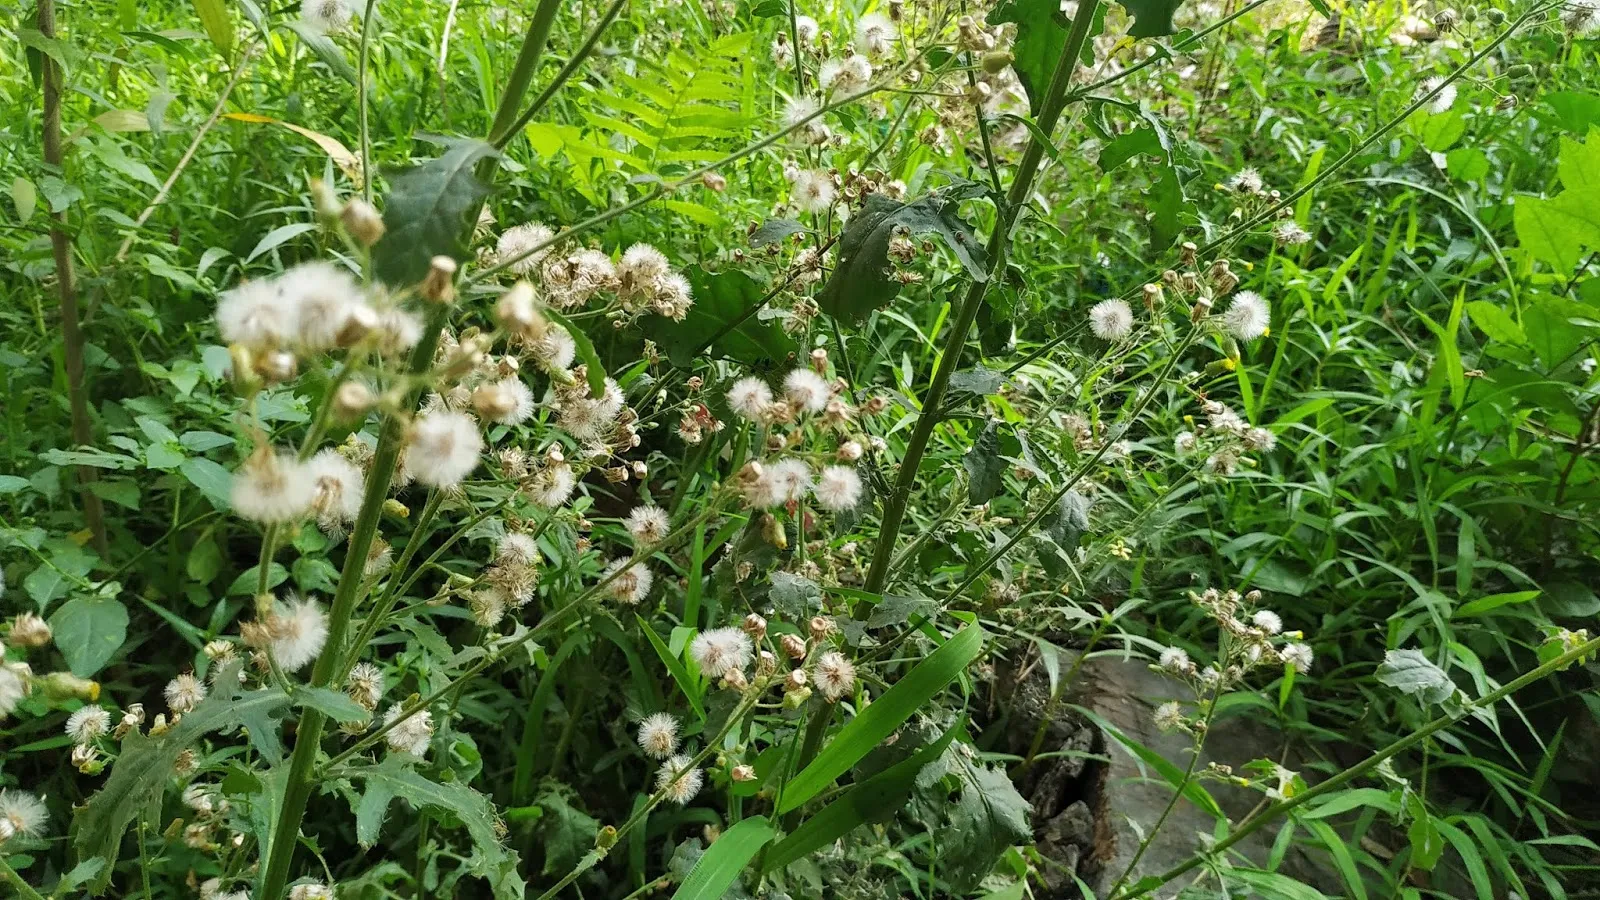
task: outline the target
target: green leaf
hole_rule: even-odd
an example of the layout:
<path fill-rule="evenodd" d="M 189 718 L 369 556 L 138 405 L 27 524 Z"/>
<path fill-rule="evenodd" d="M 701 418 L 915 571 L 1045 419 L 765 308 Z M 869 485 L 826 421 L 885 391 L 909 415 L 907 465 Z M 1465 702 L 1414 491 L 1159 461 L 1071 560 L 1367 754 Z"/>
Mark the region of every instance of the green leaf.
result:
<path fill-rule="evenodd" d="M 696 264 L 683 271 L 693 287 L 695 301 L 682 323 L 662 317 L 653 317 L 649 320 L 652 337 L 661 345 L 674 365 L 689 367 L 709 348 L 715 355 L 750 365 L 777 365 L 798 351 L 798 346 L 775 319 L 762 319 L 759 308 L 767 293 L 762 284 L 741 271 L 733 270 L 710 274 Z"/>
<path fill-rule="evenodd" d="M 325 34 L 319 31 L 313 26 L 296 16 L 290 16 L 285 23 L 300 39 L 303 44 L 320 60 L 342 79 L 353 85 L 357 84 L 357 73 L 340 48 Z"/>
<path fill-rule="evenodd" d="M 317 226 L 313 223 L 298 222 L 284 225 L 274 229 L 263 237 L 245 259 L 246 264 L 250 262 L 290 240 L 298 236 L 315 230 Z"/>
<path fill-rule="evenodd" d="M 1013 67 L 1029 99 L 1031 115 L 1038 116 L 1044 92 L 1050 81 L 1068 36 L 1071 21 L 1062 13 L 1060 3 L 1055 0 L 1004 0 L 987 17 L 988 24 L 1017 23 L 1016 36 L 1012 47 Z"/>
<path fill-rule="evenodd" d="M 806 230 L 806 226 L 796 220 L 784 218 L 768 218 L 749 236 L 750 247 L 761 247 L 781 240 L 792 235 Z"/>
<path fill-rule="evenodd" d="M 502 845 L 496 831 L 496 816 L 493 806 L 487 797 L 463 784 L 435 782 L 416 771 L 404 754 L 392 754 L 376 765 L 346 767 L 338 770 L 339 776 L 363 781 L 367 789 L 357 806 L 359 840 L 375 839 L 391 800 L 396 797 L 406 800 L 413 808 L 448 813 L 468 831 L 475 852 L 461 855 L 463 863 L 470 872 L 488 880 L 498 898 L 522 898 L 525 885 L 517 871 L 517 854 Z"/>
<path fill-rule="evenodd" d="M 806 621 L 823 610 L 823 597 L 821 587 L 809 578 L 788 572 L 776 571 L 770 575 L 771 586 L 767 598 L 782 619 L 794 622 Z"/>
<path fill-rule="evenodd" d="M 1473 324 L 1487 335 L 1490 339 L 1498 342 L 1519 345 L 1526 343 L 1526 337 L 1521 326 L 1502 308 L 1490 301 L 1479 300 L 1466 303 L 1466 309 Z"/>
<path fill-rule="evenodd" d="M 136 816 L 158 802 L 172 776 L 179 755 L 207 734 L 236 727 L 252 716 L 265 717 L 290 705 L 288 696 L 275 688 L 239 693 L 236 674 L 239 662 L 230 663 L 217 679 L 212 695 L 182 717 L 178 724 L 155 738 L 134 730 L 123 741 L 118 758 L 105 783 L 76 814 L 73 840 L 79 861 L 101 859 L 109 863 L 87 887 L 91 894 L 100 894 L 109 884 L 112 862 L 117 860 L 123 834 Z"/>
<path fill-rule="evenodd" d="M 937 839 L 940 850 L 940 872 L 962 893 L 974 889 L 994 868 L 1001 855 L 1012 845 L 1031 843 L 1030 807 L 1002 768 L 976 762 L 969 746 L 953 744 L 917 775 L 918 806 L 925 821 L 944 820 Z"/>
<path fill-rule="evenodd" d="M 295 688 L 294 699 L 296 704 L 315 709 L 335 722 L 364 724 L 371 719 L 371 712 L 344 693 L 326 688 L 305 686 Z"/>
<path fill-rule="evenodd" d="M 1136 19 L 1128 31 L 1129 37 L 1157 37 L 1174 33 L 1173 16 L 1183 0 L 1118 0 L 1119 4 Z"/>
<path fill-rule="evenodd" d="M 229 470 L 212 460 L 201 458 L 188 458 L 180 465 L 179 472 L 192 484 L 218 509 L 226 510 L 231 508 L 231 493 L 233 474 Z"/>
<path fill-rule="evenodd" d="M 963 466 L 968 476 L 968 504 L 976 506 L 986 503 L 1001 492 L 1004 482 L 1004 475 L 1010 464 L 1001 454 L 998 430 L 1000 424 L 997 419 L 987 423 L 963 458 Z"/>
<path fill-rule="evenodd" d="M 674 900 L 720 900 L 747 864 L 761 848 L 771 841 L 776 832 L 763 815 L 742 820 L 723 833 L 706 851 L 673 895 Z"/>
<path fill-rule="evenodd" d="M 877 824 L 889 821 L 908 799 L 923 768 L 942 755 L 964 725 L 964 720 L 958 720 L 936 741 L 904 760 L 851 787 L 773 847 L 763 859 L 763 874 L 774 872 L 836 841 L 863 824 Z"/>
<path fill-rule="evenodd" d="M 543 811 L 539 820 L 539 833 L 543 841 L 544 857 L 543 874 L 564 873 L 576 866 L 586 853 L 593 849 L 600 824 L 596 819 L 572 804 L 567 795 L 570 790 L 563 785 L 551 787 L 539 796 L 536 805 Z"/>
<path fill-rule="evenodd" d="M 236 577 L 226 592 L 227 596 L 242 595 L 254 595 L 258 589 L 259 581 L 259 565 L 253 566 Z M 281 584 L 289 578 L 289 572 L 282 564 L 274 562 L 269 564 L 267 582 L 266 586 L 269 591 Z"/>
<path fill-rule="evenodd" d="M 129 619 L 127 609 L 117 600 L 106 597 L 77 597 L 63 604 L 49 619 L 56 646 L 66 660 L 73 674 L 87 679 L 97 673 L 124 643 Z"/>
<path fill-rule="evenodd" d="M 1525 307 L 1523 319 L 1529 344 L 1546 366 L 1553 367 L 1568 359 L 1593 336 L 1595 319 L 1600 316 L 1600 312 L 1583 304 L 1561 298 L 1538 297 Z"/>
<path fill-rule="evenodd" d="M 1381 683 L 1431 704 L 1441 703 L 1455 692 L 1456 687 L 1446 673 L 1418 650 L 1389 650 L 1375 672 L 1376 679 Z"/>
<path fill-rule="evenodd" d="M 464 263 L 471 255 L 466 240 L 475 226 L 477 213 L 491 189 L 474 174 L 478 162 L 497 153 L 491 145 L 477 140 L 461 140 L 451 145 L 442 156 L 394 175 L 383 213 L 386 232 L 373 249 L 377 276 L 397 288 L 409 287 L 423 280 L 434 256 L 445 255 Z"/>
<path fill-rule="evenodd" d="M 781 814 L 797 808 L 818 794 L 892 733 L 959 675 L 981 652 L 985 634 L 976 624 L 965 627 L 932 653 L 841 729 L 812 762 L 785 786 L 777 812 Z"/>
<path fill-rule="evenodd" d="M 1565 136 L 1561 137 L 1558 162 L 1558 174 L 1565 190 L 1552 198 L 1517 196 L 1513 210 L 1513 221 L 1519 241 L 1535 258 L 1548 263 L 1563 273 L 1572 271 L 1583 257 L 1584 249 L 1600 250 L 1600 175 L 1594 174 L 1600 163 L 1600 129 L 1591 127 L 1587 141 L 1582 144 Z"/>
<path fill-rule="evenodd" d="M 577 358 L 586 366 L 586 376 L 590 389 L 591 396 L 597 398 L 603 395 L 605 391 L 606 372 L 591 340 L 585 332 L 560 313 L 550 309 L 546 309 L 542 312 L 552 321 L 560 325 L 569 333 L 575 344 Z"/>
<path fill-rule="evenodd" d="M 1409 861 L 1411 866 L 1422 871 L 1431 871 L 1437 864 L 1445 845 L 1433 818 L 1428 812 L 1424 802 L 1415 795 L 1409 795 L 1406 804 L 1407 813 L 1413 818 L 1407 830 L 1411 851 Z"/>
<path fill-rule="evenodd" d="M 963 221 L 958 217 L 956 200 L 935 193 L 905 205 L 875 193 L 869 196 L 864 208 L 852 216 L 840 240 L 839 261 L 818 299 L 823 310 L 845 321 L 861 321 L 873 310 L 886 305 L 898 295 L 902 284 L 894 278 L 888 252 L 891 239 L 898 229 L 910 235 L 936 233 L 957 256 L 971 278 L 979 282 L 987 280 L 986 253 Z"/>
<path fill-rule="evenodd" d="M 1462 605 L 1453 612 L 1452 618 L 1460 618 L 1481 615 L 1505 605 L 1523 603 L 1536 598 L 1542 594 L 1541 590 L 1522 591 L 1487 595 Z"/>
<path fill-rule="evenodd" d="M 230 53 L 235 41 L 235 32 L 223 4 L 223 0 L 192 0 L 195 9 L 207 34 L 215 45 L 225 54 Z"/>
<path fill-rule="evenodd" d="M 636 613 L 636 619 L 641 629 L 689 703 L 698 719 L 704 719 L 705 715 L 701 701 L 699 687 L 694 678 L 690 676 L 681 659 L 673 655 L 667 645 L 655 632 L 648 622 Z"/>
<path fill-rule="evenodd" d="M 1138 113 L 1143 124 L 1116 137 L 1102 149 L 1098 158 L 1098 164 L 1103 172 L 1109 172 L 1138 156 L 1154 157 L 1157 164 L 1149 169 L 1150 187 L 1143 192 L 1150 217 L 1148 223 L 1154 249 L 1168 248 L 1181 232 L 1181 218 L 1192 206 L 1182 188 L 1182 181 L 1177 170 L 1177 158 L 1169 131 L 1159 117 L 1145 109 Z"/>
<path fill-rule="evenodd" d="M 22 176 L 18 176 L 13 179 L 11 190 L 11 196 L 14 208 L 20 223 L 25 225 L 36 210 L 38 193 L 32 182 Z"/>

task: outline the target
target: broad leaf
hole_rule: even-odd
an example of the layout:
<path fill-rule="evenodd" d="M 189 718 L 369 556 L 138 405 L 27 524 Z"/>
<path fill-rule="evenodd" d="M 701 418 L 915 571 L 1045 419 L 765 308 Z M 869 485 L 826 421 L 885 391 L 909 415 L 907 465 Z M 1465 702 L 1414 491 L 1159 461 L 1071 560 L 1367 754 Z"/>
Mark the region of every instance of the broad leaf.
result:
<path fill-rule="evenodd" d="M 1377 668 L 1375 676 L 1380 683 L 1393 687 L 1405 694 L 1417 697 L 1425 703 L 1436 704 L 1448 699 L 1457 689 L 1446 673 L 1419 651 L 1407 649 L 1386 651 L 1384 660 Z"/>
<path fill-rule="evenodd" d="M 735 269 L 711 274 L 698 266 L 689 266 L 684 273 L 693 287 L 695 301 L 682 323 L 656 316 L 649 319 L 651 336 L 661 345 L 674 365 L 689 368 L 708 348 L 712 355 L 755 366 L 777 366 L 798 351 L 798 346 L 775 319 L 762 319 L 759 307 L 767 292 L 760 282 Z"/>
<path fill-rule="evenodd" d="M 395 287 L 408 287 L 423 280 L 434 256 L 445 255 L 464 263 L 470 255 L 466 240 L 476 223 L 477 212 L 491 189 L 476 176 L 474 169 L 479 161 L 497 153 L 489 144 L 475 140 L 462 140 L 451 145 L 444 155 L 393 176 L 383 215 L 386 232 L 373 249 L 377 275 Z"/>
<path fill-rule="evenodd" d="M 1049 83 L 1066 42 L 1071 22 L 1062 12 L 1059 0 L 1005 0 L 992 10 L 987 19 L 988 24 L 1015 23 L 1017 27 L 1012 49 L 1014 69 L 1029 99 L 1031 115 L 1038 116 L 1044 92 Z"/>
<path fill-rule="evenodd" d="M 1030 807 L 1002 768 L 989 766 L 975 760 L 973 749 L 965 743 L 954 743 L 916 776 L 919 806 L 925 820 L 937 816 L 943 823 L 937 842 L 940 849 L 940 873 L 962 892 L 974 889 L 1011 845 L 1031 843 Z"/>
<path fill-rule="evenodd" d="M 861 321 L 873 310 L 885 306 L 898 295 L 901 285 L 894 277 L 888 253 L 891 239 L 898 229 L 909 235 L 937 233 L 975 281 L 987 280 L 986 253 L 956 212 L 957 202 L 951 195 L 932 194 L 906 205 L 877 194 L 869 196 L 865 206 L 851 218 L 840 240 L 839 262 L 818 298 L 824 312 L 846 321 Z"/>
<path fill-rule="evenodd" d="M 87 678 L 98 672 L 122 645 L 126 637 L 129 615 L 123 604 L 112 598 L 83 596 L 67 601 L 49 619 L 55 643 L 75 676 Z"/>
<path fill-rule="evenodd" d="M 1003 487 L 1003 476 L 1010 463 L 1002 456 L 998 431 L 999 420 L 991 420 L 981 431 L 963 459 L 963 466 L 968 475 L 968 505 L 981 505 L 998 495 Z"/>

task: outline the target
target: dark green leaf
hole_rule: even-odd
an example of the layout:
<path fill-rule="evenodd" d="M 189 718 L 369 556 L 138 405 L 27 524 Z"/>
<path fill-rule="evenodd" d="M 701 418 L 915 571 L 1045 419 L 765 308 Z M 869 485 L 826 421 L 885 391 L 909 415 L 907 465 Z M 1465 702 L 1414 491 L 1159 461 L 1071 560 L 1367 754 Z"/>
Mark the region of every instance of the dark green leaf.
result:
<path fill-rule="evenodd" d="M 986 253 L 971 232 L 956 214 L 956 201 L 949 196 L 929 195 L 909 204 L 902 204 L 878 194 L 871 194 L 864 207 L 851 218 L 840 241 L 839 262 L 819 296 L 819 302 L 824 311 L 845 321 L 861 321 L 873 310 L 886 305 L 898 295 L 901 285 L 895 278 L 888 254 L 890 241 L 898 228 L 911 235 L 937 233 L 961 261 L 969 276 L 978 281 L 987 280 Z"/>
<path fill-rule="evenodd" d="M 1183 0 L 1118 0 L 1119 4 L 1133 16 L 1135 20 L 1127 33 L 1132 37 L 1156 37 L 1172 34 L 1174 30 L 1173 16 Z"/>
<path fill-rule="evenodd" d="M 1387 650 L 1383 661 L 1376 670 L 1375 677 L 1381 683 L 1395 688 L 1405 694 L 1417 697 L 1425 703 L 1436 704 L 1448 699 L 1457 689 L 1446 673 L 1417 650 Z"/>
<path fill-rule="evenodd" d="M 464 263 L 471 255 L 466 240 L 475 226 L 477 213 L 491 189 L 474 174 L 478 161 L 497 154 L 492 145 L 476 140 L 462 140 L 451 145 L 444 155 L 393 176 L 384 211 L 385 236 L 374 246 L 374 260 L 378 276 L 397 288 L 415 285 L 427 274 L 433 256 L 446 255 Z"/>
<path fill-rule="evenodd" d="M 938 758 L 923 768 L 916 778 L 919 811 L 925 820 L 943 824 L 937 837 L 940 849 L 940 871 L 960 891 L 972 890 L 988 875 L 1004 850 L 1016 844 L 1028 843 L 1032 838 L 1029 804 L 1022 798 L 1003 769 L 975 762 L 971 746 L 957 742 L 947 747 Z"/>
<path fill-rule="evenodd" d="M 758 310 L 766 292 L 758 281 L 735 269 L 712 274 L 697 266 L 689 266 L 684 273 L 694 289 L 695 301 L 684 321 L 678 323 L 660 316 L 650 319 L 650 334 L 666 352 L 673 365 L 689 368 L 709 348 L 715 355 L 748 364 L 779 364 L 797 351 L 798 346 L 776 320 L 762 320 Z"/>
<path fill-rule="evenodd" d="M 1016 23 L 1016 37 L 1012 47 L 1013 67 L 1029 99 L 1031 114 L 1038 116 L 1043 93 L 1050 81 L 1065 44 L 1071 22 L 1062 12 L 1058 0 L 1005 0 L 992 10 L 987 19 L 988 24 Z"/>
<path fill-rule="evenodd" d="M 750 247 L 761 247 L 783 239 L 789 236 L 806 230 L 805 226 L 796 220 L 784 218 L 770 218 L 763 222 L 750 237 Z"/>
<path fill-rule="evenodd" d="M 1004 482 L 1003 476 L 1009 465 L 1001 455 L 998 420 L 990 420 L 979 434 L 963 459 L 963 466 L 968 476 L 968 504 L 981 506 L 1000 493 Z"/>

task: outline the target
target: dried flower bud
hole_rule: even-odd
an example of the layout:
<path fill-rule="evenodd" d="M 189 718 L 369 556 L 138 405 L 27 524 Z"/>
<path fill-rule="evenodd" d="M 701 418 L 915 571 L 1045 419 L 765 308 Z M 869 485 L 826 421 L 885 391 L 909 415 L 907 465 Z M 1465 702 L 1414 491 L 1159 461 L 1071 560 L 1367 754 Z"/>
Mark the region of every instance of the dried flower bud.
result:
<path fill-rule="evenodd" d="M 761 650 L 758 654 L 756 664 L 756 673 L 758 677 L 768 677 L 775 673 L 777 664 L 777 659 L 775 655 L 769 651 L 765 650 Z"/>
<path fill-rule="evenodd" d="M 786 676 L 784 682 L 784 692 L 792 692 L 805 688 L 808 682 L 808 677 L 806 671 L 802 669 L 793 669 Z"/>
<path fill-rule="evenodd" d="M 372 408 L 376 401 L 371 391 L 363 382 L 350 381 L 342 384 L 335 393 L 333 414 L 341 421 L 349 422 L 364 417 Z"/>
<path fill-rule="evenodd" d="M 1013 64 L 1013 56 L 1009 51 L 993 50 L 983 55 L 981 62 L 984 71 L 990 74 L 998 74 Z"/>
<path fill-rule="evenodd" d="M 834 632 L 834 626 L 831 619 L 821 616 L 813 616 L 809 623 L 809 629 L 813 640 L 820 642 L 826 638 Z"/>
<path fill-rule="evenodd" d="M 381 325 L 379 314 L 374 309 L 364 304 L 356 304 L 346 314 L 344 323 L 335 337 L 336 344 L 341 348 L 349 348 L 359 343 Z"/>
<path fill-rule="evenodd" d="M 649 469 L 647 464 L 643 461 L 633 461 L 630 466 L 633 476 L 636 480 L 642 481 L 649 475 Z"/>
<path fill-rule="evenodd" d="M 731 690 L 742 691 L 748 688 L 749 684 L 748 680 L 742 669 L 735 668 L 728 671 L 722 678 L 721 683 L 723 687 Z"/>
<path fill-rule="evenodd" d="M 370 203 L 359 197 L 350 200 L 345 204 L 340 214 L 340 219 L 347 233 L 358 243 L 364 247 L 372 247 L 385 234 L 385 226 L 381 215 Z"/>
<path fill-rule="evenodd" d="M 449 256 L 439 255 L 432 258 L 430 262 L 430 268 L 424 280 L 420 291 L 425 300 L 438 304 L 449 304 L 455 300 L 454 278 L 458 267 L 456 261 Z"/>
<path fill-rule="evenodd" d="M 864 452 L 862 445 L 858 441 L 850 440 L 841 444 L 836 454 L 837 459 L 844 462 L 853 462 L 859 460 L 862 456 Z"/>
<path fill-rule="evenodd" d="M 735 782 L 749 782 L 756 779 L 756 772 L 753 766 L 741 764 L 733 767 L 730 773 L 731 780 Z"/>
<path fill-rule="evenodd" d="M 278 350 L 269 353 L 259 358 L 256 363 L 256 371 L 267 383 L 280 383 L 288 381 L 295 376 L 297 369 L 297 361 L 294 355 L 286 351 Z"/>
<path fill-rule="evenodd" d="M 40 688 L 46 697 L 52 700 L 76 699 L 91 703 L 97 701 L 100 695 L 101 686 L 98 682 L 77 677 L 67 672 L 55 672 L 35 680 L 35 684 Z"/>
<path fill-rule="evenodd" d="M 758 641 L 765 636 L 767 629 L 767 621 L 757 613 L 751 613 L 744 618 L 742 628 L 753 640 Z"/>
<path fill-rule="evenodd" d="M 525 281 L 517 281 L 496 303 L 495 314 L 498 323 L 505 330 L 528 339 L 536 339 L 543 336 L 548 326 L 535 301 L 535 294 L 532 285 Z"/>
<path fill-rule="evenodd" d="M 806 655 L 806 641 L 796 634 L 784 634 L 780 641 L 780 647 L 791 660 L 802 660 Z"/>
<path fill-rule="evenodd" d="M 1197 245 L 1191 241 L 1185 241 L 1181 246 L 1180 263 L 1184 266 L 1193 266 L 1196 262 L 1198 250 Z"/>
<path fill-rule="evenodd" d="M 318 217 L 326 223 L 331 223 L 340 219 L 343 206 L 340 201 L 335 190 L 327 183 L 318 177 L 310 180 L 310 191 L 314 208 Z"/>
<path fill-rule="evenodd" d="M 828 354 L 825 348 L 814 348 L 810 354 L 810 360 L 812 369 L 820 374 L 825 374 L 827 368 Z"/>
<path fill-rule="evenodd" d="M 12 621 L 7 641 L 11 646 L 21 648 L 35 648 L 44 646 L 50 642 L 52 635 L 50 627 L 42 617 L 30 612 L 23 612 Z"/>
<path fill-rule="evenodd" d="M 712 172 L 706 172 L 701 179 L 703 186 L 714 192 L 723 192 L 726 188 L 726 178 L 718 173 Z"/>

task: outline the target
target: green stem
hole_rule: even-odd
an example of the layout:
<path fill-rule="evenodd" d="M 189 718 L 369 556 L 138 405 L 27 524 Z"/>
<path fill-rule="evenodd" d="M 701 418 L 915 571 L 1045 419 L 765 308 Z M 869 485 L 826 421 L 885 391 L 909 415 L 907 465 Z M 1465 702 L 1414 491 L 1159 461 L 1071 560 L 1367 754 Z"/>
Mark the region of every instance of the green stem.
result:
<path fill-rule="evenodd" d="M 1216 697 L 1214 692 L 1208 700 L 1204 720 L 1196 734 L 1191 749 L 1191 757 L 1181 780 L 1174 788 L 1167 804 L 1153 825 L 1145 833 L 1134 855 L 1108 893 L 1114 896 L 1134 871 L 1158 833 L 1174 809 L 1194 776 L 1215 711 Z"/>
<path fill-rule="evenodd" d="M 561 6 L 560 0 L 541 0 L 533 14 L 488 135 L 487 142 L 498 148 L 503 147 L 509 135 L 518 131 L 512 125 L 517 121 L 520 105 L 536 72 L 556 16 Z M 575 54 L 574 59 L 582 60 L 587 54 Z"/>
<path fill-rule="evenodd" d="M 359 133 L 361 156 L 361 169 L 363 197 L 369 204 L 373 197 L 371 157 L 370 114 L 369 104 L 368 77 L 373 14 L 378 0 L 367 0 L 362 16 L 357 73 Z"/>
<path fill-rule="evenodd" d="M 1209 850 L 1201 853 L 1159 875 L 1144 879 L 1132 886 L 1128 893 L 1112 896 L 1111 900 L 1126 900 L 1150 892 L 1194 869 L 1210 858 L 1220 855 L 1268 823 L 1297 808 L 1340 789 L 1390 759 L 1427 740 L 1434 734 L 1460 721 L 1480 709 L 1492 706 L 1513 693 L 1600 650 L 1600 638 L 1594 638 L 1576 646 L 1481 698 L 1465 703 L 1459 711 L 1442 715 L 1361 762 L 1293 797 L 1277 803 L 1245 822 Z"/>
<path fill-rule="evenodd" d="M 369 471 L 363 502 L 348 542 L 344 564 L 329 615 L 329 634 L 323 651 L 316 660 L 310 682 L 313 687 L 326 687 L 332 680 L 343 657 L 346 634 L 364 577 L 369 549 L 373 541 L 404 442 L 405 427 L 399 416 L 386 419 Z M 307 708 L 298 723 L 295 747 L 273 837 L 262 872 L 261 889 L 256 895 L 263 900 L 278 900 L 287 882 L 302 819 L 314 784 L 313 771 L 326 717 L 317 710 Z M 450 308 L 441 305 L 432 311 L 421 337 L 408 359 L 408 371 L 417 373 L 429 370 Z M 405 406 L 413 409 L 420 394 L 420 384 L 410 389 Z"/>
<path fill-rule="evenodd" d="M 580 65 L 592 52 L 602 34 L 620 12 L 628 0 L 614 0 L 578 49 L 541 93 L 536 97 L 525 111 L 497 138 L 491 137 L 490 143 L 499 150 L 524 129 L 571 77 Z"/>
<path fill-rule="evenodd" d="M 1074 660 L 1072 665 L 1053 693 L 1040 716 L 1040 720 L 1025 756 L 1013 772 L 1013 778 L 1023 774 L 1031 768 L 1041 748 L 1056 709 L 1075 679 L 1083 664 L 1111 622 L 1109 615 L 1101 617 L 1082 650 Z M 1041 645 L 1041 652 L 1054 652 L 1054 650 L 1044 650 Z"/>
<path fill-rule="evenodd" d="M 18 873 L 13 870 L 6 860 L 4 855 L 0 853 L 0 881 L 11 885 L 24 900 L 45 900 L 44 896 L 24 881 Z"/>
<path fill-rule="evenodd" d="M 982 304 L 989 284 L 1002 269 L 1012 229 L 1021 210 L 1026 204 L 1046 148 L 1039 135 L 1049 136 L 1066 105 L 1068 87 L 1099 5 L 1099 0 L 1089 0 L 1080 6 L 1041 104 L 1038 126 L 1020 162 L 1004 205 L 999 211 L 988 243 L 989 265 L 988 277 L 972 283 L 960 307 L 925 394 L 921 412 L 905 451 L 893 492 L 886 501 L 878 539 L 864 587 L 870 593 L 882 592 L 912 489 L 918 477 L 921 460 L 940 417 L 940 411 L 951 375 L 959 364 L 963 347 Z M 857 618 L 865 618 L 865 609 L 858 603 Z"/>
<path fill-rule="evenodd" d="M 804 769 L 820 750 L 823 738 L 831 721 L 834 708 L 834 704 L 824 702 L 819 698 L 813 701 L 817 706 L 813 708 L 795 766 L 791 769 L 790 777 Z M 786 832 L 792 832 L 798 823 L 802 810 L 796 809 L 788 814 L 783 823 L 783 827 Z"/>

